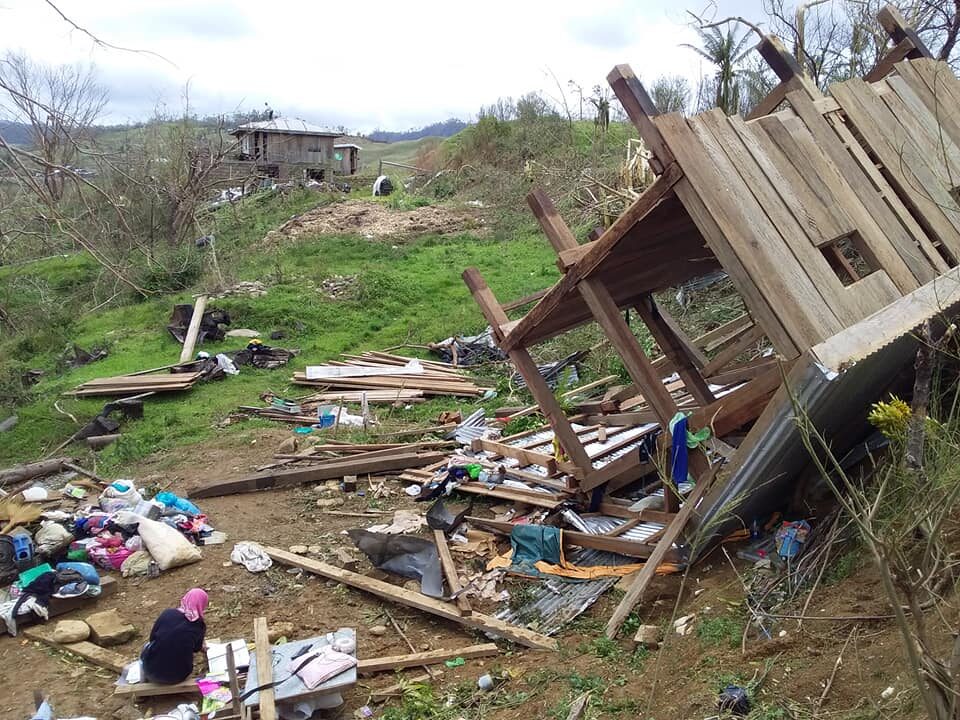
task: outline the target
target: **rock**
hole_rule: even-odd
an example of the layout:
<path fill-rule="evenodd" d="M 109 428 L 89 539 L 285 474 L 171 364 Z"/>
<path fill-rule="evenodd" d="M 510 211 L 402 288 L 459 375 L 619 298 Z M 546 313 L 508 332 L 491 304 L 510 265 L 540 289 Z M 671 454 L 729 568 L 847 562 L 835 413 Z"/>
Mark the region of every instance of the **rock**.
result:
<path fill-rule="evenodd" d="M 235 328 L 237 329 L 232 329 L 226 332 L 226 337 L 237 338 L 256 338 L 260 336 L 260 332 L 255 330 L 243 328 Z"/>
<path fill-rule="evenodd" d="M 300 555 L 308 553 L 308 546 L 304 545 L 293 545 L 289 547 L 289 552 Z"/>
<path fill-rule="evenodd" d="M 290 622 L 275 622 L 268 625 L 268 639 L 270 643 L 274 643 L 282 637 L 289 639 L 293 636 L 296 631 L 296 628 L 294 624 Z"/>
<path fill-rule="evenodd" d="M 358 560 L 345 548 L 340 547 L 336 549 L 336 561 L 339 566 L 344 569 L 353 572 L 357 572 L 359 565 Z"/>
<path fill-rule="evenodd" d="M 386 626 L 382 625 L 376 625 L 369 628 L 370 635 L 378 636 L 382 636 L 386 634 L 387 630 Z"/>
<path fill-rule="evenodd" d="M 655 625 L 641 625 L 638 629 L 633 639 L 634 643 L 639 646 L 652 650 L 657 648 L 659 644 L 659 627 Z"/>
<path fill-rule="evenodd" d="M 90 635 L 90 628 L 86 622 L 79 620 L 63 620 L 58 622 L 53 631 L 53 641 L 60 644 L 68 644 L 86 640 Z"/>
<path fill-rule="evenodd" d="M 403 583 L 402 587 L 407 590 L 412 592 L 421 593 L 421 585 L 420 581 L 416 580 L 408 580 Z"/>
<path fill-rule="evenodd" d="M 319 545 L 309 545 L 308 548 L 308 552 L 313 555 L 320 555 L 322 552 L 322 547 Z"/>
<path fill-rule="evenodd" d="M 321 498 L 316 501 L 317 507 L 323 509 L 329 509 L 342 506 L 344 502 L 342 498 L 335 497 L 333 498 Z"/>
<path fill-rule="evenodd" d="M 297 437 L 288 437 L 280 443 L 276 451 L 281 454 L 292 454 L 297 452 L 298 446 Z"/>
<path fill-rule="evenodd" d="M 134 627 L 122 619 L 115 608 L 88 616 L 86 622 L 90 629 L 90 637 L 93 642 L 103 647 L 107 647 L 124 644 L 133 638 L 137 632 Z"/>
<path fill-rule="evenodd" d="M 694 621 L 697 615 L 691 614 L 678 618 L 674 623 L 674 628 L 677 634 L 683 636 L 690 635 L 694 629 Z"/>

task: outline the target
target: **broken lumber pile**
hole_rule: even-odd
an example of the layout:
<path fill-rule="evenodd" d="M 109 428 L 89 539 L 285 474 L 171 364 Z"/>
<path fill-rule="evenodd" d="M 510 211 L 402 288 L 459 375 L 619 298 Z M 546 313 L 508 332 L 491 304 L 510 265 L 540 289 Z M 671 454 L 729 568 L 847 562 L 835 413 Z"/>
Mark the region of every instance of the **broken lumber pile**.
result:
<path fill-rule="evenodd" d="M 325 394 L 331 395 L 331 401 L 338 391 L 379 391 L 378 395 L 389 397 L 388 392 L 418 391 L 424 396 L 448 395 L 464 397 L 480 397 L 488 388 L 480 387 L 454 367 L 434 361 L 421 360 L 377 352 L 368 352 L 361 355 L 342 355 L 343 361 L 332 361 L 326 365 L 308 366 L 305 371 L 294 373 L 293 383 L 325 388 Z"/>
<path fill-rule="evenodd" d="M 107 396 L 134 395 L 148 392 L 172 392 L 191 389 L 202 376 L 201 372 L 184 372 L 163 374 L 98 378 L 84 382 L 69 393 L 76 397 Z"/>

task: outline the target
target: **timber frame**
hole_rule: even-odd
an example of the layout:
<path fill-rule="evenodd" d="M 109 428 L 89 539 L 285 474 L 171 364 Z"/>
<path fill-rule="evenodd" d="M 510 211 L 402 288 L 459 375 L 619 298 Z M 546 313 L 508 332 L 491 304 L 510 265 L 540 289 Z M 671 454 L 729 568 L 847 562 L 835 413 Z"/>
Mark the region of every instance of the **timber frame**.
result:
<path fill-rule="evenodd" d="M 462 276 L 500 345 L 520 372 L 550 426 L 579 491 L 593 491 L 614 479 L 648 474 L 650 465 L 633 453 L 617 461 L 617 468 L 596 467 L 574 423 L 566 417 L 531 356 L 528 348 L 589 321 L 598 323 L 633 381 L 633 407 L 659 423 L 661 444 L 670 445 L 669 422 L 680 411 L 686 412 L 691 430 L 711 425 L 716 442 L 690 454 L 690 474 L 707 486 L 722 463 L 744 466 L 737 456 L 764 444 L 768 423 L 758 421 L 799 359 L 806 363 L 812 348 L 831 345 L 831 338 L 854 338 L 886 309 L 924 294 L 960 261 L 960 84 L 946 63 L 937 62 L 891 5 L 878 16 L 893 45 L 867 77 L 836 83 L 823 95 L 776 38 L 766 36 L 756 49 L 782 81 L 747 119 L 712 110 L 691 117 L 660 113 L 629 65 L 617 65 L 607 78 L 650 153 L 656 179 L 608 228 L 579 243 L 543 190 L 531 191 L 527 201 L 556 254 L 562 279 L 541 294 L 502 307 L 476 268 L 467 269 Z M 708 360 L 722 332 L 698 344 L 654 301 L 654 294 L 720 269 L 726 272 L 742 299 L 748 314 L 723 332 L 725 347 Z M 671 545 L 694 508 L 680 514 L 677 488 L 666 487 L 667 531 L 658 535 Z M 663 358 L 653 362 L 643 350 L 622 311 L 634 310 L 662 350 Z M 773 352 L 768 356 L 737 366 L 732 361 L 765 338 Z M 614 634 L 647 581 L 630 591 L 608 627 Z M 518 308 L 534 299 L 538 301 L 523 317 L 511 321 L 504 307 Z M 623 418 L 623 403 L 610 402 L 605 410 Z M 720 493 L 725 480 L 719 479 L 710 494 Z M 733 446 L 722 439 L 736 433 Z M 697 487 L 697 501 L 708 489 Z"/>

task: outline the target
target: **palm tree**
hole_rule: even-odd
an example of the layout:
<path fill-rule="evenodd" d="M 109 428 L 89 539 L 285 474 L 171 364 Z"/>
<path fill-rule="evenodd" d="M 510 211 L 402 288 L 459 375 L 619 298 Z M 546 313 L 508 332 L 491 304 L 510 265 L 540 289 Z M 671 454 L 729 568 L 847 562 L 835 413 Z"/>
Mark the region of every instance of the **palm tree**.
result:
<path fill-rule="evenodd" d="M 747 45 L 749 34 L 745 33 L 738 36 L 733 27 L 728 25 L 725 32 L 717 26 L 697 28 L 703 48 L 687 44 L 682 46 L 692 49 L 717 68 L 715 75 L 715 105 L 728 114 L 734 114 L 740 110 L 740 65 L 750 49 Z"/>

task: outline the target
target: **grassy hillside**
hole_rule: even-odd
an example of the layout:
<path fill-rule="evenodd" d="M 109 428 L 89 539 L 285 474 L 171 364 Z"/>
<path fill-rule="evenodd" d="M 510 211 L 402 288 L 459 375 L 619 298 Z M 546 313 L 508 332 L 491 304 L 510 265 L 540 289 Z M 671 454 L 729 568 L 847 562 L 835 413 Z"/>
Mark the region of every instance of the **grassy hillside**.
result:
<path fill-rule="evenodd" d="M 125 423 L 122 440 L 99 455 L 101 464 L 119 471 L 125 462 L 175 445 L 200 441 L 214 433 L 234 431 L 214 426 L 239 404 L 254 404 L 264 389 L 297 396 L 304 389 L 288 386 L 292 370 L 332 358 L 340 352 L 382 348 L 402 343 L 422 344 L 452 335 L 480 330 L 485 324 L 459 276 L 465 266 L 478 265 L 503 299 L 515 298 L 549 285 L 558 276 L 548 244 L 531 228 L 519 235 L 480 238 L 471 234 L 448 237 L 427 236 L 405 243 L 371 241 L 358 237 L 305 236 L 295 240 L 259 242 L 266 230 L 323 198 L 305 191 L 266 202 L 248 203 L 237 216 L 224 212 L 218 237 L 221 270 L 233 279 L 262 281 L 271 287 L 267 295 L 259 298 L 227 298 L 210 303 L 230 312 L 233 327 L 255 328 L 265 335 L 280 328 L 288 334 L 279 344 L 304 351 L 288 370 L 262 371 L 244 368 L 239 376 L 198 386 L 191 392 L 149 402 L 143 421 Z M 164 329 L 174 302 L 191 302 L 191 291 L 88 313 L 77 312 L 83 289 L 99 275 L 99 267 L 82 256 L 31 264 L 28 274 L 18 272 L 24 286 L 41 285 L 46 293 L 74 300 L 63 304 L 66 317 L 0 342 L 0 375 L 15 383 L 26 369 L 44 369 L 43 380 L 31 389 L 29 399 L 15 410 L 21 419 L 14 431 L 0 434 L 0 466 L 38 458 L 78 429 L 70 418 L 54 409 L 54 402 L 82 423 L 97 413 L 104 400 L 63 398 L 61 394 L 86 379 L 132 372 L 176 361 L 180 347 Z M 66 343 L 109 347 L 109 358 L 75 370 L 64 369 L 57 357 Z M 351 298 L 331 300 L 314 287 L 331 275 L 357 275 L 357 290 Z M 211 352 L 242 348 L 243 340 L 229 340 L 202 348 Z M 0 284 L 8 286 L 14 269 L 0 269 Z M 439 412 L 431 404 L 417 408 L 418 415 Z M 445 400 L 436 407 L 452 407 L 454 400 Z M 203 282 L 190 290 L 205 290 Z"/>
<path fill-rule="evenodd" d="M 387 143 L 373 142 L 363 138 L 350 139 L 363 148 L 360 152 L 361 170 L 362 174 L 372 174 L 376 172 L 380 160 L 392 161 L 406 164 L 415 165 L 418 154 L 425 150 L 435 147 L 441 143 L 442 139 L 434 137 L 427 137 L 416 140 Z"/>

